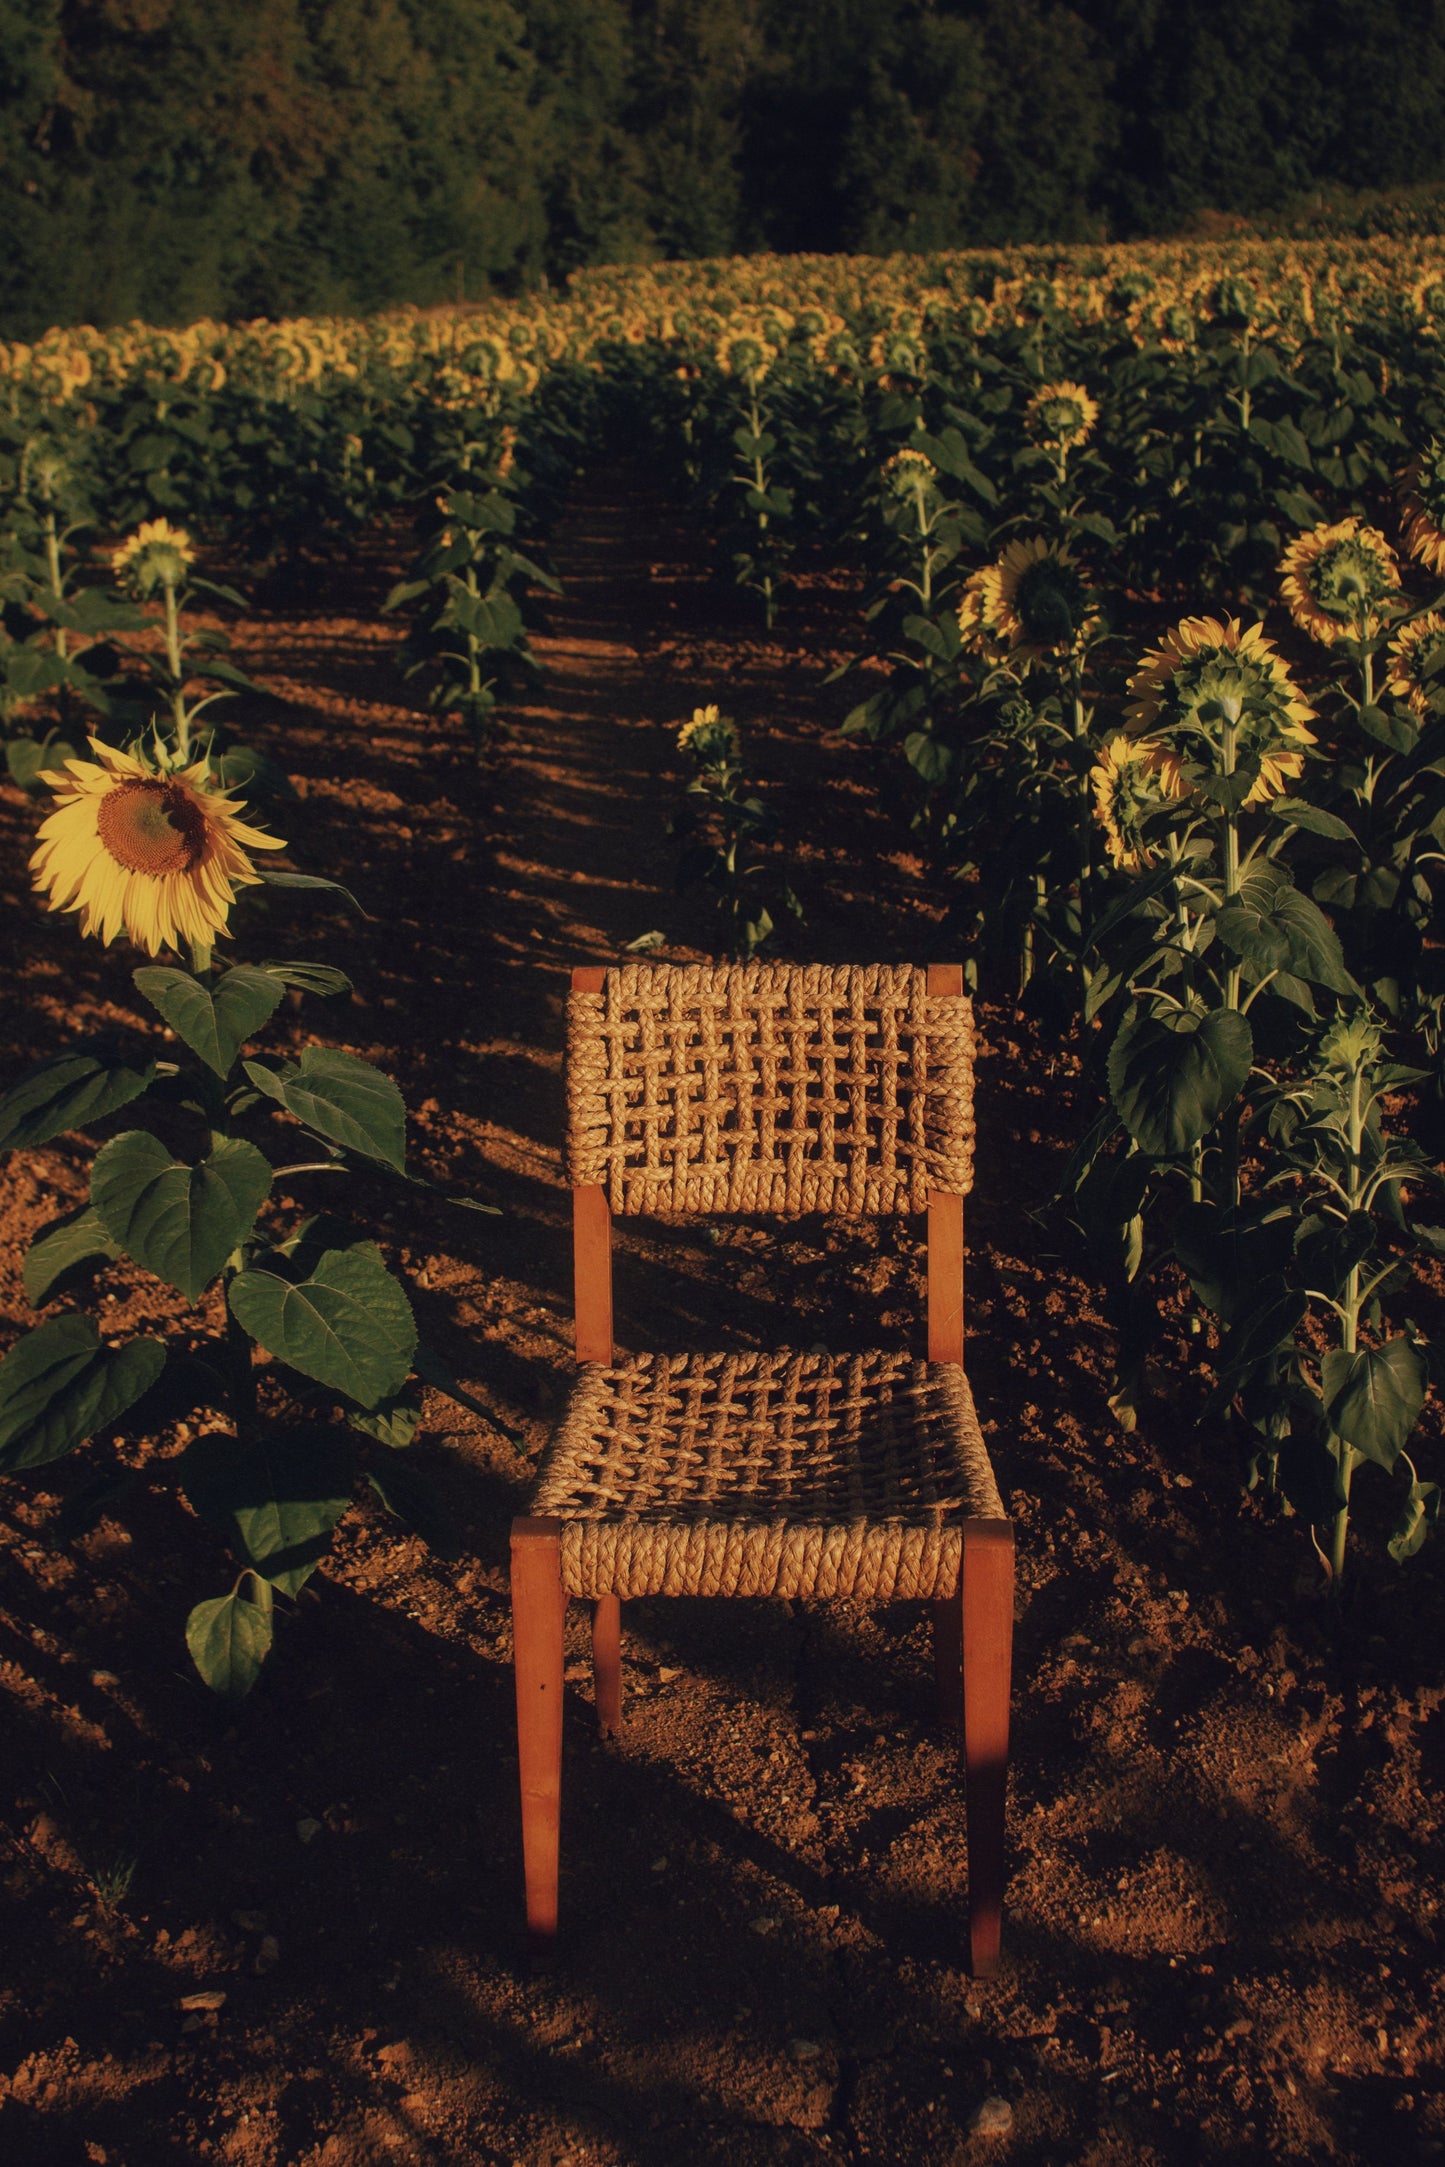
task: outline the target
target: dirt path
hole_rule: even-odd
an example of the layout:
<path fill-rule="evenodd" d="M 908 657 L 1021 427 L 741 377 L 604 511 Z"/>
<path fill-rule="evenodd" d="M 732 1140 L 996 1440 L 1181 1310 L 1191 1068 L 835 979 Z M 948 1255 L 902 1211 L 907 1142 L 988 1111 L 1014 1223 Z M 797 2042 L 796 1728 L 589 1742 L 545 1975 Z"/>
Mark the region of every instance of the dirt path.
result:
<path fill-rule="evenodd" d="M 1107 1415 L 1108 1335 L 1064 1233 L 1038 1213 L 1071 1123 L 1072 1068 L 1010 1016 L 986 1012 L 970 1272 L 971 1366 L 1022 1545 L 1009 1974 L 979 1989 L 960 1970 L 963 1820 L 953 1756 L 933 1728 L 925 1624 L 909 1606 L 637 1603 L 627 1614 L 628 1731 L 615 1749 L 594 1736 L 581 1614 L 570 1625 L 563 1962 L 537 1979 L 520 1962 L 505 1531 L 569 1378 L 567 1213 L 559 1166 L 561 1002 L 568 968 L 658 927 L 672 956 L 708 949 L 703 905 L 671 894 L 672 729 L 709 698 L 739 717 L 789 837 L 808 920 L 794 954 L 927 959 L 943 939 L 920 867 L 880 820 L 858 755 L 832 736 L 822 668 L 850 636 L 847 586 L 813 576 L 768 640 L 708 582 L 696 532 L 633 477 L 599 472 L 556 541 L 566 592 L 538 646 L 549 675 L 486 786 L 397 687 L 378 562 L 332 610 L 275 608 L 246 627 L 248 661 L 275 693 L 247 722 L 297 782 L 290 827 L 300 862 L 347 880 L 377 915 L 353 936 L 356 1002 L 308 1019 L 405 1082 L 421 1169 L 503 1205 L 503 1220 L 376 1199 L 382 1232 L 416 1275 L 422 1332 L 512 1435 L 433 1397 L 413 1460 L 434 1484 L 449 1557 L 364 1505 L 288 1627 L 273 1674 L 237 1714 L 206 1701 L 185 1667 L 178 1631 L 188 1605 L 226 1583 L 225 1559 L 167 1490 L 132 1492 L 81 1540 L 55 1544 L 53 1513 L 83 1469 L 0 1494 L 0 1867 L 7 1959 L 0 1976 L 0 2156 L 40 2167 L 227 2161 L 237 2167 L 366 2167 L 382 2161 L 540 2167 L 769 2167 L 834 2160 L 939 2167 L 995 2156 L 1043 2167 L 1445 2154 L 1438 2025 L 1439 1577 L 1366 1566 L 1343 1645 L 1302 1578 L 1301 1540 L 1240 1494 L 1232 1450 L 1191 1428 L 1196 1380 L 1166 1368 L 1150 1433 L 1120 1438 Z M 825 1338 L 836 1347 L 899 1339 L 918 1316 L 918 1243 L 906 1229 L 630 1226 L 618 1263 L 619 1338 L 630 1346 Z M 0 970 L 0 1039 L 11 1064 L 126 1006 L 128 966 L 35 919 L 20 869 L 34 812 L 4 794 L 0 931 L 26 971 Z M 18 1244 L 75 1190 L 85 1153 L 61 1147 L 10 1180 L 0 1294 L 6 1332 L 23 1327 Z M 341 925 L 298 913 L 254 950 L 338 956 Z M 113 1327 L 171 1311 L 114 1272 L 97 1282 Z M 1010 2102 L 1008 2140 L 968 2134 L 987 2096 Z"/>

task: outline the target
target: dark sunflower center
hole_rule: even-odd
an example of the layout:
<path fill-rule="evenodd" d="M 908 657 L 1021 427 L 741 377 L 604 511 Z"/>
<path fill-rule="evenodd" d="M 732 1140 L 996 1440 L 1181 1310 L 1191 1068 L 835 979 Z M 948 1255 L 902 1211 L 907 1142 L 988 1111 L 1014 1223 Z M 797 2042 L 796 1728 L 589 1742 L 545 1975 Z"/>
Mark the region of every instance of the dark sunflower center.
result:
<path fill-rule="evenodd" d="M 1019 577 L 1014 608 L 1028 639 L 1043 645 L 1061 645 L 1070 642 L 1085 613 L 1083 584 L 1072 566 L 1047 557 L 1030 564 Z"/>
<path fill-rule="evenodd" d="M 202 853 L 206 829 L 205 815 L 190 793 L 177 783 L 137 777 L 121 782 L 100 801 L 96 818 L 100 840 L 112 858 L 126 870 L 156 876 L 189 870 Z"/>

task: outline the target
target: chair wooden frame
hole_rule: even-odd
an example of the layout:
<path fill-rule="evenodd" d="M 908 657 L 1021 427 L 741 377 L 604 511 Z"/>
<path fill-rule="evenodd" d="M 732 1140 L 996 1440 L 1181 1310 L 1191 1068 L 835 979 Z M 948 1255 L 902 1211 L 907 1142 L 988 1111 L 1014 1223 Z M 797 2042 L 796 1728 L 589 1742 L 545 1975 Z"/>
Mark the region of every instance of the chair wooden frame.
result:
<path fill-rule="evenodd" d="M 931 1604 L 937 1701 L 944 1725 L 961 1729 L 966 1804 L 970 1966 L 975 1976 L 989 1976 L 999 1964 L 1006 1869 L 1005 1843 L 1013 1614 L 1014 1544 L 1011 1520 L 971 1517 L 962 1523 L 962 1567 L 958 1592 Z M 558 1930 L 564 1645 L 567 1596 L 562 1577 L 562 1520 L 522 1516 L 512 1522 L 511 1575 L 526 1915 L 533 1953 L 546 1954 Z M 603 1186 L 573 1187 L 576 1355 L 580 1364 L 613 1361 L 612 1214 Z M 927 1358 L 930 1364 L 962 1364 L 964 1356 L 964 1196 L 930 1189 L 927 1202 Z M 603 1733 L 616 1734 L 622 1721 L 621 1606 L 617 1595 L 603 1595 L 593 1603 L 592 1644 L 596 1716 Z M 927 969 L 929 996 L 962 996 L 962 966 L 934 964 Z M 601 991 L 606 968 L 585 966 L 572 973 L 573 992 Z"/>

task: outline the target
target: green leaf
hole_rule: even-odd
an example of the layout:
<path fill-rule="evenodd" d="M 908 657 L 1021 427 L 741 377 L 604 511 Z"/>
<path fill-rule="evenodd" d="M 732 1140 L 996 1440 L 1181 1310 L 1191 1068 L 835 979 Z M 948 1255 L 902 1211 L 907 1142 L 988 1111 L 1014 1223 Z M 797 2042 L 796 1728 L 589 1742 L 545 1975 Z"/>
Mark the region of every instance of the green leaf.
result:
<path fill-rule="evenodd" d="M 136 1339 L 116 1349 L 102 1346 L 95 1322 L 88 1317 L 74 1313 L 50 1319 L 23 1336 L 0 1362 L 0 1472 L 8 1473 L 54 1461 L 118 1417 L 156 1383 L 164 1367 L 167 1351 L 158 1339 Z"/>
<path fill-rule="evenodd" d="M 1237 896 L 1218 912 L 1215 922 L 1221 939 L 1262 977 L 1272 972 L 1285 972 L 1338 993 L 1358 993 L 1359 989 L 1347 971 L 1338 937 L 1321 911 L 1273 867 L 1262 867 L 1245 876 Z"/>
<path fill-rule="evenodd" d="M 1271 801 L 1268 808 L 1270 816 L 1279 821 L 1327 838 L 1352 843 L 1358 848 L 1358 840 L 1353 831 L 1343 819 L 1304 800 L 1280 797 Z"/>
<path fill-rule="evenodd" d="M 375 1257 L 357 1249 L 324 1251 L 308 1279 L 295 1284 L 267 1271 L 242 1272 L 230 1285 L 230 1304 L 239 1324 L 268 1351 L 297 1370 L 372 1409 L 402 1386 L 409 1372 L 416 1346 L 416 1330 L 407 1296 L 399 1283 Z"/>
<path fill-rule="evenodd" d="M 231 1435 L 207 1433 L 194 1440 L 183 1453 L 180 1465 L 183 1492 L 198 1515 L 231 1534 L 244 1561 L 268 1582 L 294 1598 L 329 1546 L 332 1531 L 350 1506 L 354 1473 L 353 1455 L 342 1432 L 320 1429 L 286 1431 L 277 1428 L 244 1442 Z"/>
<path fill-rule="evenodd" d="M 911 766 L 925 784 L 934 786 L 946 780 L 953 766 L 953 757 L 948 747 L 927 733 L 913 732 L 904 740 L 904 753 Z"/>
<path fill-rule="evenodd" d="M 22 789 L 29 790 L 37 786 L 39 776 L 43 771 L 58 768 L 64 760 L 79 756 L 75 747 L 67 742 L 48 738 L 40 742 L 25 736 L 7 740 L 5 747 L 5 761 L 10 780 Z"/>
<path fill-rule="evenodd" d="M 367 1062 L 337 1049 L 307 1047 L 298 1066 L 277 1071 L 249 1061 L 244 1064 L 249 1080 L 298 1119 L 335 1143 L 404 1171 L 405 1143 L 405 1105 L 395 1084 Z"/>
<path fill-rule="evenodd" d="M 268 1588 L 266 1603 L 260 1605 L 236 1593 L 199 1604 L 190 1613 L 186 1628 L 187 1646 L 200 1676 L 210 1689 L 225 1698 L 240 1699 L 250 1691 L 272 1646 L 274 1627 Z"/>
<path fill-rule="evenodd" d="M 1435 1482 L 1412 1480 L 1399 1519 L 1387 1546 L 1389 1554 L 1394 1561 L 1402 1562 L 1416 1555 L 1424 1543 L 1430 1524 L 1439 1521 L 1441 1508 L 1441 1490 Z"/>
<path fill-rule="evenodd" d="M 1310 1525 L 1321 1525 L 1331 1520 L 1344 1503 L 1339 1462 L 1323 1438 L 1311 1431 L 1293 1428 L 1279 1443 L 1277 1474 L 1280 1489 L 1297 1514 Z"/>
<path fill-rule="evenodd" d="M 348 1410 L 348 1419 L 353 1427 L 394 1449 L 403 1449 L 411 1444 L 422 1421 L 422 1406 L 420 1396 L 413 1391 L 405 1390 L 398 1394 L 391 1395 L 371 1411 L 356 1409 Z"/>
<path fill-rule="evenodd" d="M 1388 712 L 1375 705 L 1366 705 L 1359 708 L 1357 718 L 1361 728 L 1367 736 L 1396 752 L 1409 752 L 1418 743 L 1419 730 L 1403 708 L 1397 707 Z"/>
<path fill-rule="evenodd" d="M 242 965 L 224 972 L 213 993 L 205 983 L 185 971 L 167 967 L 146 966 L 133 972 L 134 984 L 188 1047 L 222 1078 L 227 1075 L 240 1048 L 270 1018 L 283 997 L 284 985 L 274 974 Z"/>
<path fill-rule="evenodd" d="M 328 891 L 338 894 L 362 917 L 370 920 L 370 916 L 346 887 L 339 883 L 326 878 L 264 866 L 258 863 L 254 869 L 265 884 L 286 889 Z"/>
<path fill-rule="evenodd" d="M 278 978 L 285 987 L 329 997 L 352 991 L 353 983 L 346 973 L 334 967 L 318 963 L 268 960 L 257 966 L 260 970 Z"/>
<path fill-rule="evenodd" d="M 1293 1214 L 1274 1206 L 1263 1211 L 1235 1210 L 1200 1201 L 1182 1204 L 1176 1212 L 1171 1230 L 1175 1256 L 1187 1274 L 1199 1301 L 1228 1324 L 1256 1299 L 1261 1283 L 1275 1283 L 1290 1260 L 1294 1227 Z"/>
<path fill-rule="evenodd" d="M 1287 1286 L 1282 1279 L 1257 1284 L 1252 1304 L 1245 1306 L 1228 1332 L 1215 1359 L 1215 1366 L 1225 1392 L 1235 1391 L 1257 1365 L 1291 1343 L 1297 1327 L 1308 1311 L 1307 1297 L 1300 1291 Z"/>
<path fill-rule="evenodd" d="M 1390 1470 L 1414 1427 L 1425 1398 L 1427 1374 L 1423 1357 L 1412 1342 L 1401 1335 L 1380 1348 L 1350 1353 L 1336 1349 L 1323 1356 L 1322 1374 L 1326 1415 L 1334 1432 L 1365 1458 Z"/>
<path fill-rule="evenodd" d="M 86 1128 L 145 1093 L 156 1076 L 154 1062 L 137 1068 L 90 1053 L 65 1055 L 42 1063 L 0 1099 L 0 1149 L 27 1149 L 75 1128 Z"/>
<path fill-rule="evenodd" d="M 1136 1008 L 1122 1023 L 1107 1060 L 1110 1093 L 1117 1112 L 1140 1148 L 1155 1157 L 1180 1157 L 1206 1135 L 1246 1082 L 1252 1062 L 1252 1037 L 1247 1019 L 1233 1010 L 1217 1009 L 1201 1017 L 1166 1021 Z"/>
<path fill-rule="evenodd" d="M 177 1162 L 154 1135 L 131 1130 L 106 1145 L 95 1159 L 90 1200 L 107 1232 L 134 1260 L 195 1303 L 238 1245 L 248 1236 L 271 1185 L 271 1167 L 254 1145 L 238 1139 L 220 1139 L 197 1166 Z"/>
<path fill-rule="evenodd" d="M 86 1206 L 55 1222 L 31 1243 L 25 1255 L 22 1276 L 26 1299 L 35 1309 L 43 1306 L 63 1277 L 78 1265 L 97 1260 L 114 1261 L 122 1252 L 110 1238 L 93 1209 Z"/>

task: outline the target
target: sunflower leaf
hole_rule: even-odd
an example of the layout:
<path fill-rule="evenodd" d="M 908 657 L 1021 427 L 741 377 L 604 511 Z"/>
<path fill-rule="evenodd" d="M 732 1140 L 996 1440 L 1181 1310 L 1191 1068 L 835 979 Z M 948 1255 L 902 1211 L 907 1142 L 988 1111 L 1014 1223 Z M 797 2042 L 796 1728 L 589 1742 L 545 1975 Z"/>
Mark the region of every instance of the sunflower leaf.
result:
<path fill-rule="evenodd" d="M 372 1409 L 399 1390 L 409 1373 L 416 1346 L 415 1324 L 405 1290 L 375 1257 L 355 1249 L 324 1251 L 307 1279 L 297 1284 L 262 1269 L 238 1274 L 229 1287 L 230 1306 L 238 1322 L 266 1350 L 295 1369 Z"/>
<path fill-rule="evenodd" d="M 282 888 L 302 890 L 330 891 L 341 895 L 359 915 L 370 921 L 371 916 L 343 884 L 318 876 L 257 865 L 255 870 L 263 883 Z"/>
<path fill-rule="evenodd" d="M 1428 1378 L 1424 1360 L 1413 1342 L 1401 1335 L 1381 1347 L 1352 1353 L 1336 1349 L 1325 1354 L 1322 1366 L 1325 1411 L 1332 1430 L 1362 1456 L 1390 1470 L 1409 1437 L 1423 1405 Z"/>
<path fill-rule="evenodd" d="M 194 1511 L 232 1536 L 245 1562 L 263 1578 L 293 1598 L 314 1570 L 351 1501 L 354 1458 L 344 1431 L 320 1429 L 284 1431 L 276 1428 L 246 1441 L 213 1431 L 197 1438 L 184 1450 L 180 1465 L 182 1488 Z"/>
<path fill-rule="evenodd" d="M 335 1048 L 307 1047 L 297 1066 L 274 1071 L 259 1063 L 247 1062 L 244 1069 L 252 1082 L 298 1120 L 336 1144 L 404 1171 L 406 1109 L 397 1085 L 370 1064 Z"/>
<path fill-rule="evenodd" d="M 1108 1081 L 1114 1106 L 1139 1147 L 1155 1158 L 1180 1156 L 1202 1139 L 1241 1090 L 1251 1070 L 1253 1040 L 1248 1020 L 1235 1010 L 1217 1009 L 1199 1018 L 1184 1017 L 1179 1026 L 1136 1009 L 1122 1023 L 1108 1057 Z"/>
<path fill-rule="evenodd" d="M 225 1698 L 242 1699 L 255 1683 L 273 1642 L 274 1626 L 269 1587 L 265 1587 L 265 1603 L 256 1603 L 236 1592 L 194 1606 L 187 1620 L 186 1642 L 194 1664 L 207 1687 Z"/>
<path fill-rule="evenodd" d="M 1338 936 L 1317 906 L 1293 887 L 1287 876 L 1272 866 L 1261 866 L 1245 876 L 1237 895 L 1217 914 L 1215 924 L 1224 943 L 1262 975 L 1281 971 L 1346 995 L 1360 991 L 1346 968 Z"/>
<path fill-rule="evenodd" d="M 350 992 L 354 983 L 344 972 L 332 966 L 306 961 L 296 962 L 266 959 L 256 968 L 279 979 L 283 986 L 304 992 L 313 992 L 323 997 Z"/>
<path fill-rule="evenodd" d="M 142 1095 L 155 1079 L 155 1063 L 136 1067 L 89 1053 L 72 1053 L 42 1063 L 0 1099 L 0 1149 L 27 1149 L 75 1128 L 84 1128 Z"/>
<path fill-rule="evenodd" d="M 143 1337 L 115 1349 L 102 1345 L 93 1319 L 73 1313 L 47 1320 L 20 1338 L 0 1363 L 0 1472 L 8 1473 L 54 1461 L 118 1417 L 156 1383 L 166 1362 L 166 1349 L 160 1341 Z"/>
<path fill-rule="evenodd" d="M 134 1260 L 195 1303 L 251 1228 L 271 1186 L 271 1167 L 257 1147 L 240 1139 L 221 1139 L 195 1167 L 175 1160 L 158 1139 L 144 1131 L 129 1131 L 113 1140 L 97 1155 L 92 1174 L 91 1201 L 105 1229 Z"/>
<path fill-rule="evenodd" d="M 91 1261 L 114 1261 L 122 1252 L 110 1238 L 93 1209 L 85 1207 L 52 1224 L 30 1244 L 24 1259 L 22 1277 L 26 1298 L 34 1309 L 43 1306 L 63 1277 L 74 1268 Z"/>
<path fill-rule="evenodd" d="M 132 978 L 138 989 L 189 1048 L 223 1079 L 229 1073 L 241 1045 L 269 1019 L 283 997 L 284 985 L 276 976 L 262 970 L 241 965 L 225 972 L 213 990 L 189 973 L 175 968 L 148 966 L 135 971 Z"/>

